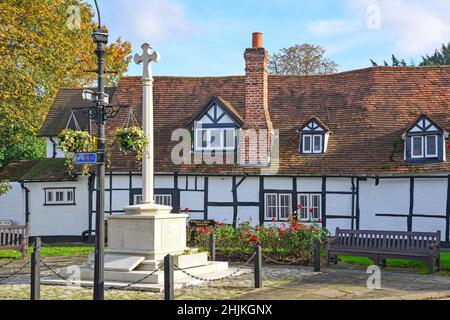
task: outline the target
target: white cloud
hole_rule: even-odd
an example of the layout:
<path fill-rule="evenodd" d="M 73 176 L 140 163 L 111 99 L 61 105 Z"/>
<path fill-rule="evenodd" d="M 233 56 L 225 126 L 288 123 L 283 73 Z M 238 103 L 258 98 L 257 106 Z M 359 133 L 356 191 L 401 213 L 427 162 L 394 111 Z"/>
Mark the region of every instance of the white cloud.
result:
<path fill-rule="evenodd" d="M 359 39 L 361 44 L 369 41 L 387 44 L 392 42 L 392 51 L 399 55 L 423 55 L 431 52 L 442 44 L 450 42 L 450 1 L 444 0 L 425 1 L 421 0 L 346 0 L 346 7 L 344 17 L 340 19 L 320 20 L 309 23 L 308 30 L 315 35 L 324 36 L 340 35 L 343 43 L 348 42 L 345 37 Z M 373 17 L 373 5 L 380 7 L 380 29 L 369 29 L 367 23 L 369 19 Z M 353 46 L 355 45 L 355 41 L 349 41 Z"/>
<path fill-rule="evenodd" d="M 176 0 L 114 0 L 110 0 L 109 5 L 115 9 L 109 18 L 114 20 L 116 26 L 118 25 L 124 38 L 134 40 L 154 42 L 177 40 L 196 33 L 198 29 L 188 18 L 184 6 Z"/>
<path fill-rule="evenodd" d="M 366 0 L 347 0 L 348 6 L 351 15 L 359 14 L 366 11 L 369 6 L 376 5 L 380 8 L 381 26 L 380 32 L 391 38 L 395 43 L 394 49 L 397 54 L 423 54 L 438 47 L 443 43 L 450 41 L 450 2 L 437 0 L 433 1 L 409 0 L 380 0 L 376 1 Z"/>

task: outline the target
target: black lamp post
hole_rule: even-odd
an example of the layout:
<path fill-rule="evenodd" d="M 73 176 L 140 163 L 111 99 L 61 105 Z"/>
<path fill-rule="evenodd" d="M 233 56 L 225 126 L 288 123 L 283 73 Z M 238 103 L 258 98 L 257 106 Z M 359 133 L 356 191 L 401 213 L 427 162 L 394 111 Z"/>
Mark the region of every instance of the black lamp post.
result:
<path fill-rule="evenodd" d="M 104 206 L 105 194 L 105 128 L 106 114 L 105 110 L 109 103 L 105 99 L 105 48 L 108 42 L 108 32 L 102 29 L 101 20 L 99 8 L 96 0 L 95 1 L 98 17 L 98 26 L 93 33 L 93 40 L 97 47 L 95 51 L 98 59 L 98 67 L 97 71 L 98 77 L 98 90 L 95 95 L 96 110 L 97 136 L 98 145 L 97 146 L 97 177 L 96 196 L 95 255 L 94 284 L 94 289 L 93 300 L 104 300 L 104 256 L 105 234 L 105 210 Z"/>

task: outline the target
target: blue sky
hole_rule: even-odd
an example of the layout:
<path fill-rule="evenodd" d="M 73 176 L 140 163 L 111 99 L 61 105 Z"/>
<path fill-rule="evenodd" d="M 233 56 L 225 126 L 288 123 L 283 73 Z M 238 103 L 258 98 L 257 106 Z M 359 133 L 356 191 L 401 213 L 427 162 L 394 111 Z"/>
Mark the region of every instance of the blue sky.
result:
<path fill-rule="evenodd" d="M 422 54 L 430 53 L 442 43 L 450 42 L 450 1 L 444 0 L 175 0 L 98 0 L 102 13 L 103 22 L 110 29 L 111 39 L 121 37 L 133 43 L 133 53 L 140 52 L 140 45 L 144 42 L 150 43 L 162 56 L 161 62 L 154 67 L 154 74 L 160 75 L 197 76 L 224 75 L 238 75 L 244 73 L 243 51 L 251 45 L 251 33 L 257 31 L 264 33 L 264 45 L 271 53 L 298 43 L 319 44 L 327 50 L 326 56 L 339 64 L 339 71 L 368 67 L 371 58 L 380 63 L 394 53 L 408 62 L 412 59 L 418 63 Z M 142 70 L 131 62 L 128 75 L 139 75 Z"/>

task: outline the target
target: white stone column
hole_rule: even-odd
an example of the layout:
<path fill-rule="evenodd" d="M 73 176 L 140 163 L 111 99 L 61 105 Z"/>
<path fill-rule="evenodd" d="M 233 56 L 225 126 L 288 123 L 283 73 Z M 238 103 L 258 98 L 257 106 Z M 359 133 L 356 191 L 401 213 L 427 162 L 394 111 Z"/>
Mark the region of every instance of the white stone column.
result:
<path fill-rule="evenodd" d="M 142 168 L 143 176 L 142 183 L 143 189 L 142 187 L 143 204 L 150 204 L 154 203 L 154 133 L 153 110 L 153 78 L 142 78 L 143 90 L 143 109 L 142 113 L 143 123 L 143 129 L 147 137 L 149 144 L 147 148 L 145 148 L 142 163 Z"/>
<path fill-rule="evenodd" d="M 134 60 L 136 64 L 143 64 L 142 93 L 142 99 L 143 129 L 148 139 L 149 145 L 144 151 L 142 164 L 143 180 L 143 193 L 142 195 L 144 204 L 154 204 L 154 128 L 153 105 L 153 82 L 154 82 L 151 65 L 152 62 L 159 62 L 160 56 L 158 52 L 154 51 L 152 47 L 149 44 L 145 43 L 142 45 L 143 53 L 142 55 L 135 54 Z"/>

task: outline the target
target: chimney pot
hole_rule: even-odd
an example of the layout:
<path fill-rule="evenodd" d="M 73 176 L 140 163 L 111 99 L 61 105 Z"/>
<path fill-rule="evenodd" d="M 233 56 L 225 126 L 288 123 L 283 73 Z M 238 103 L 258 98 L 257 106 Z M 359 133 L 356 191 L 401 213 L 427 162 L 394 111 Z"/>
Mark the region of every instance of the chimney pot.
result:
<path fill-rule="evenodd" d="M 259 32 L 255 32 L 254 34 L 253 32 L 252 47 L 255 48 L 263 48 L 263 34 Z"/>

